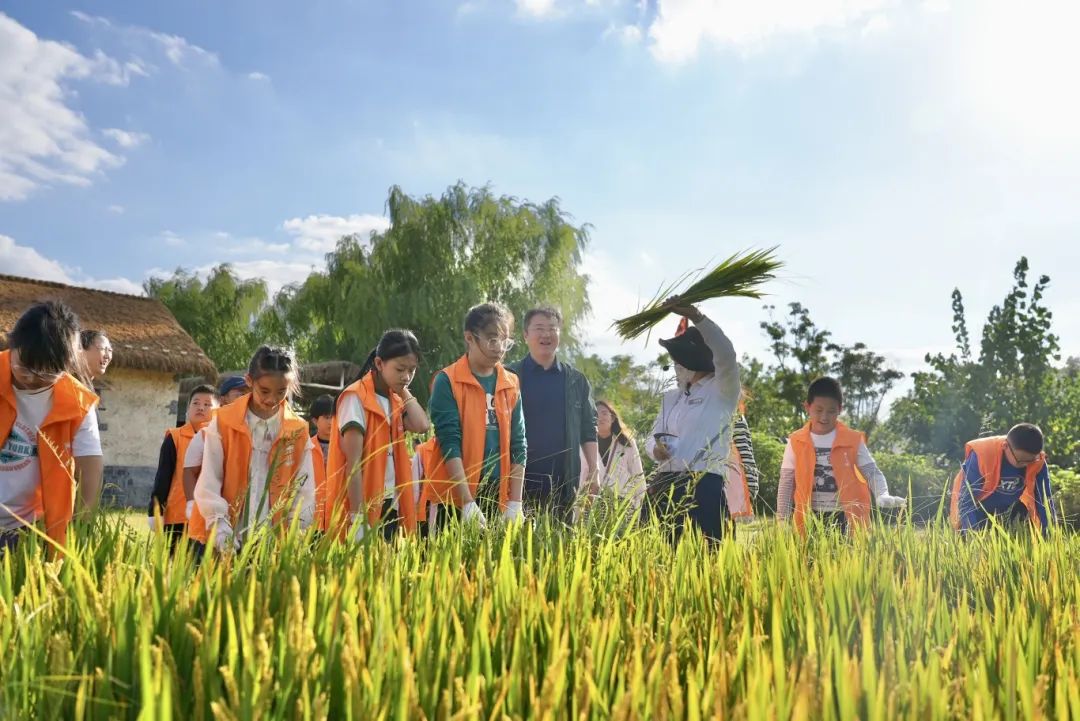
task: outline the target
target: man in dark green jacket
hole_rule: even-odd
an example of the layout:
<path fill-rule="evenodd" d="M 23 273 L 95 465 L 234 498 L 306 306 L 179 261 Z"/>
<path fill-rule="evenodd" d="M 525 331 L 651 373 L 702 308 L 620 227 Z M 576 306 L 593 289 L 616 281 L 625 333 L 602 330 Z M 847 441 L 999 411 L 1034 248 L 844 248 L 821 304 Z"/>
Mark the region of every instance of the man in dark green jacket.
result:
<path fill-rule="evenodd" d="M 505 366 L 519 377 L 524 415 L 528 452 L 523 499 L 531 508 L 548 508 L 567 521 L 577 494 L 581 472 L 581 454 L 586 458 L 589 479 L 595 479 L 597 464 L 596 410 L 589 382 L 584 375 L 557 357 L 560 339 L 562 316 L 556 308 L 545 307 L 529 310 L 524 317 L 524 336 L 529 352 L 522 360 Z"/>

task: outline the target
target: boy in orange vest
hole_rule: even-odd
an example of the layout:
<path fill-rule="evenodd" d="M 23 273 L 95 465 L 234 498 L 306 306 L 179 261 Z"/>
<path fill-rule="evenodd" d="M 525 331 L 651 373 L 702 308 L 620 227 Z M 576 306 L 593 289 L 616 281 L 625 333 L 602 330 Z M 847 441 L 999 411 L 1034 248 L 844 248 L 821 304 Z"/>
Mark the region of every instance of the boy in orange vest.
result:
<path fill-rule="evenodd" d="M 215 392 L 211 385 L 199 385 L 191 393 L 184 426 L 167 430 L 159 454 L 159 462 L 148 510 L 148 525 L 153 532 L 160 523 L 163 531 L 169 536 L 171 552 L 175 552 L 175 548 L 183 536 L 194 502 L 187 500 L 183 483 L 184 459 L 187 448 L 199 431 L 209 423 L 217 404 Z"/>
<path fill-rule="evenodd" d="M 796 528 L 804 534 L 809 513 L 819 514 L 828 522 L 846 530 L 850 527 L 866 527 L 869 523 L 873 496 L 880 508 L 898 508 L 905 504 L 906 499 L 890 496 L 886 480 L 867 448 L 863 434 L 848 428 L 838 420 L 843 404 L 843 396 L 840 384 L 832 378 L 825 377 L 814 380 L 809 387 L 805 407 L 809 420 L 806 426 L 789 437 L 781 467 L 777 503 L 777 517 L 783 520 L 793 517 Z"/>
<path fill-rule="evenodd" d="M 1021 423 L 1011 428 L 1007 435 L 976 439 L 966 444 L 966 461 L 953 483 L 950 514 L 954 528 L 962 532 L 985 527 L 991 515 L 1013 518 L 1026 516 L 1033 525 L 1044 533 L 1055 520 L 1049 474 L 1043 449 L 1044 439 L 1041 429 L 1033 424 Z"/>
<path fill-rule="evenodd" d="M 96 506 L 102 483 L 103 463 L 96 411 L 97 396 L 72 375 L 78 367 L 79 320 L 65 304 L 52 301 L 31 306 L 17 321 L 8 337 L 9 350 L 0 352 L 0 553 L 15 547 L 25 527 L 43 519 L 45 533 L 53 542 L 64 546 L 73 512 L 76 478 L 82 486 L 83 505 L 90 510 Z"/>

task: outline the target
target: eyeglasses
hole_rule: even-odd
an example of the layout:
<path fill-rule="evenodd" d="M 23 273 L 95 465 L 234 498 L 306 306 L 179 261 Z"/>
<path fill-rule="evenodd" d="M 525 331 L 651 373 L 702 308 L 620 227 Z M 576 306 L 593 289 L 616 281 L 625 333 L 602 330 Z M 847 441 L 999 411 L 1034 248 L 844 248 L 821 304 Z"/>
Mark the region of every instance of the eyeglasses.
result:
<path fill-rule="evenodd" d="M 475 342 L 479 345 L 483 345 L 493 350 L 509 351 L 515 344 L 515 340 L 508 338 L 501 338 L 497 336 L 484 336 L 472 334 Z"/>
<path fill-rule="evenodd" d="M 57 372 L 47 373 L 34 370 L 26 367 L 12 357 L 11 362 L 11 368 L 49 385 L 55 384 L 64 374 L 63 372 Z"/>
<path fill-rule="evenodd" d="M 561 333 L 561 328 L 557 326 L 539 326 L 535 325 L 530 328 L 530 332 L 545 335 L 557 335 Z"/>
<path fill-rule="evenodd" d="M 1017 466 L 1022 467 L 1030 465 L 1038 460 L 1037 456 L 1025 459 L 1018 456 L 1016 450 L 1007 439 L 1006 444 L 1009 450 L 1013 460 Z"/>

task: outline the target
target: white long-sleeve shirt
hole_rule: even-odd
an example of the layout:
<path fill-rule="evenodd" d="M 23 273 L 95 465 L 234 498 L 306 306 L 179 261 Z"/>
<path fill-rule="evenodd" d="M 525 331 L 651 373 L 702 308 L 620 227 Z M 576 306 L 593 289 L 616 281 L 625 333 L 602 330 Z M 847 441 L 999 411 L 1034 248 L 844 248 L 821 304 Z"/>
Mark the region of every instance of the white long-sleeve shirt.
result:
<path fill-rule="evenodd" d="M 282 413 L 270 419 L 262 419 L 248 411 L 245 420 L 252 438 L 252 450 L 249 468 L 249 481 L 247 505 L 247 526 L 232 529 L 236 535 L 241 535 L 266 520 L 269 514 L 270 502 L 267 484 L 272 461 L 272 446 L 281 429 Z M 204 448 L 202 469 L 194 493 L 195 501 L 209 528 L 222 519 L 231 525 L 228 501 L 222 497 L 225 458 L 217 418 L 204 429 Z M 314 469 L 312 457 L 312 441 L 308 439 L 296 477 L 302 480 L 297 488 L 295 501 L 299 515 L 300 528 L 308 527 L 314 519 Z"/>
<path fill-rule="evenodd" d="M 666 433 L 677 437 L 672 458 L 660 463 L 657 470 L 663 472 L 684 472 L 688 471 L 724 474 L 731 443 L 731 425 L 741 392 L 738 361 L 733 344 L 716 324 L 708 318 L 703 318 L 695 324 L 713 355 L 714 374 L 691 385 L 688 393 L 678 388 L 664 393 L 661 399 L 661 408 L 646 443 L 646 452 L 654 458 L 655 434 Z"/>

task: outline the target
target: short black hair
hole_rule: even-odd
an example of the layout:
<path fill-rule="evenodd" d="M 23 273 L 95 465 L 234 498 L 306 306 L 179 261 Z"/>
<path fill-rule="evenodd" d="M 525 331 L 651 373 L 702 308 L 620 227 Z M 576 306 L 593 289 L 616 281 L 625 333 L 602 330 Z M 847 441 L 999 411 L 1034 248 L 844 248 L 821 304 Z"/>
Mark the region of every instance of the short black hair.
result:
<path fill-rule="evenodd" d="M 80 329 L 78 316 L 65 303 L 58 301 L 47 301 L 33 305 L 20 316 L 8 336 L 9 348 L 18 351 L 21 364 L 29 370 L 44 373 L 69 372 L 76 367 L 77 350 L 75 344 L 75 339 Z"/>
<path fill-rule="evenodd" d="M 1015 449 L 1021 450 L 1036 455 L 1042 453 L 1044 446 L 1044 436 L 1042 431 L 1037 425 L 1029 423 L 1021 423 L 1012 427 L 1007 434 L 1007 442 Z"/>
<path fill-rule="evenodd" d="M 200 384 L 191 391 L 189 398 L 189 404 L 194 395 L 207 394 L 216 398 L 217 394 L 215 388 L 208 384 Z"/>
<path fill-rule="evenodd" d="M 333 396 L 328 394 L 322 394 L 315 398 L 311 404 L 309 410 L 309 419 L 313 420 L 319 417 L 335 415 L 335 400 Z"/>
<path fill-rule="evenodd" d="M 530 309 L 525 313 L 523 321 L 524 330 L 528 331 L 531 320 L 535 317 L 539 315 L 545 316 L 551 318 L 561 326 L 563 321 L 562 313 L 556 308 L 552 306 L 541 306 Z"/>
<path fill-rule="evenodd" d="M 836 400 L 839 405 L 843 406 L 843 393 L 840 383 L 836 380 L 830 377 L 819 377 L 810 383 L 807 393 L 807 404 L 813 403 L 816 398 L 830 398 Z"/>
<path fill-rule="evenodd" d="M 94 329 L 82 330 L 80 336 L 80 344 L 82 349 L 85 350 L 89 349 L 99 337 L 107 339 L 107 334 L 102 330 Z"/>

